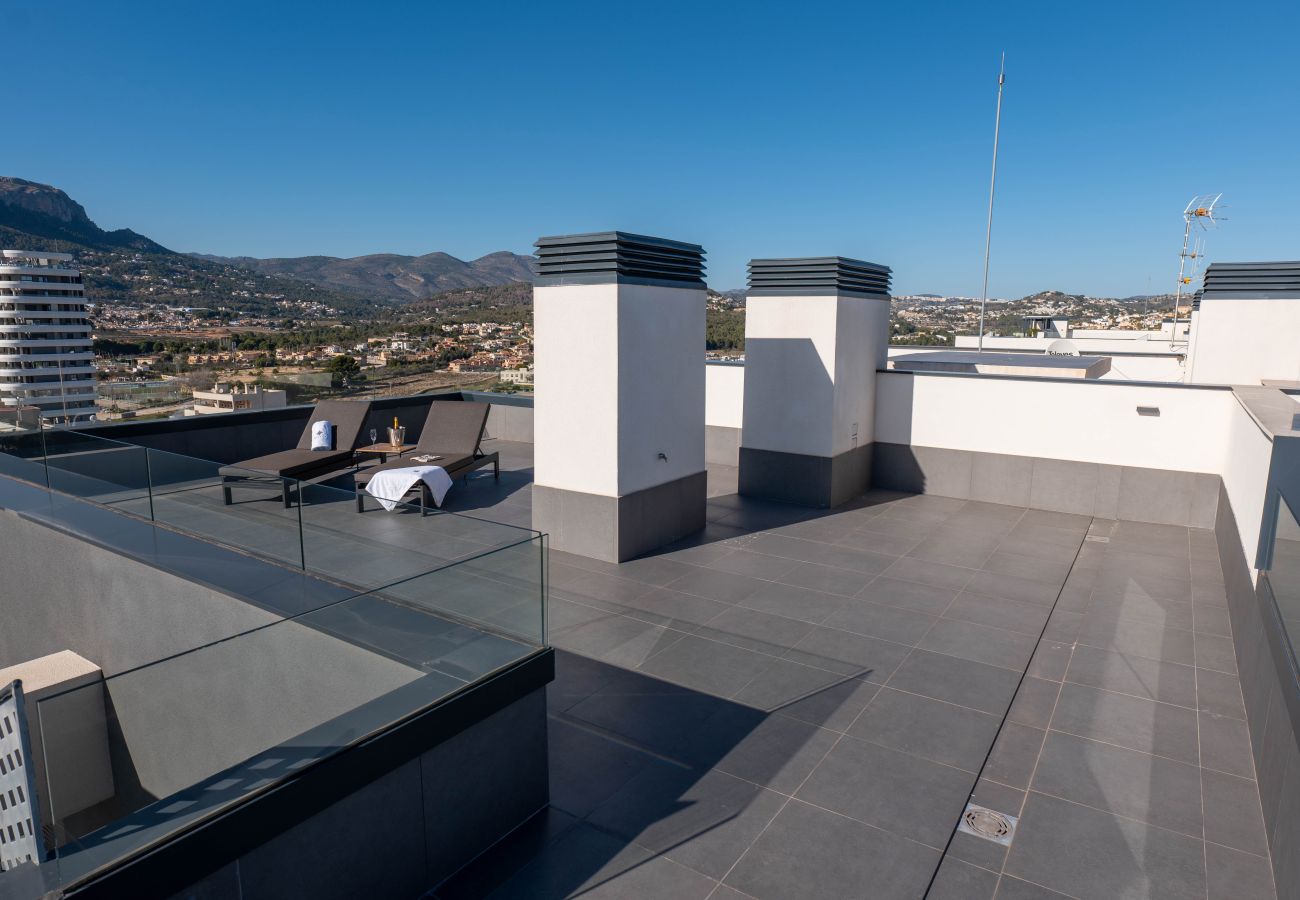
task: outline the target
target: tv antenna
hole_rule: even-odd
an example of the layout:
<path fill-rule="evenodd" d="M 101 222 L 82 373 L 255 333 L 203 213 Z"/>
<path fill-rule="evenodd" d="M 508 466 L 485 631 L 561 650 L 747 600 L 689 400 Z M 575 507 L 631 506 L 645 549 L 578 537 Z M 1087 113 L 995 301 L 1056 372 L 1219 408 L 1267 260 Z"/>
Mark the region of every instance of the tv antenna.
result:
<path fill-rule="evenodd" d="M 1003 87 L 1005 82 L 1005 51 L 1001 57 L 995 118 L 995 129 L 986 234 L 986 244 L 984 260 L 984 272 L 980 308 L 978 342 L 978 352 L 983 353 L 984 330 L 987 295 L 991 233 L 997 166 L 997 159 Z"/>
<path fill-rule="evenodd" d="M 1182 290 L 1197 277 L 1205 254 L 1203 237 L 1198 236 L 1192 241 L 1193 225 L 1205 231 L 1223 219 L 1218 214 L 1222 207 L 1219 203 L 1223 193 L 1196 195 L 1188 204 L 1183 213 L 1185 224 L 1184 238 L 1180 255 L 1180 266 L 1173 307 L 1173 324 L 1171 332 L 1171 345 L 1177 341 L 1177 331 Z"/>

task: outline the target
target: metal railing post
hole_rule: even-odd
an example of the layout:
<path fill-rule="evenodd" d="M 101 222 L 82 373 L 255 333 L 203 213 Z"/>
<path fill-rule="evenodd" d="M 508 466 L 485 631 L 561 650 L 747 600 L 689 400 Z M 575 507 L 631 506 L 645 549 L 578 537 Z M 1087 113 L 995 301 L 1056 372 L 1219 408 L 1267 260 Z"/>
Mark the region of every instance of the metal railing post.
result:
<path fill-rule="evenodd" d="M 143 448 L 145 459 L 146 481 L 146 488 L 148 495 L 150 517 L 150 521 L 156 521 L 152 488 L 152 476 L 149 448 Z"/>
<path fill-rule="evenodd" d="M 305 541 L 302 517 L 302 509 L 304 501 L 303 494 L 303 483 L 300 479 L 296 481 L 297 509 L 297 513 L 300 547 L 300 564 L 302 569 L 306 572 L 305 545 Z"/>

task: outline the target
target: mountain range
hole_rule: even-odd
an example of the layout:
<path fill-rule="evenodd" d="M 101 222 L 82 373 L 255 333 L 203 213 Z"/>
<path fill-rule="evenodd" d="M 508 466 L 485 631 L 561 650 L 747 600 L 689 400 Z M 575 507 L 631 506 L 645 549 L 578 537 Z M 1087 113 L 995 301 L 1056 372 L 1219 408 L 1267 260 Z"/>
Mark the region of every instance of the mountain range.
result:
<path fill-rule="evenodd" d="M 260 304 L 233 299 L 223 282 L 244 277 L 257 291 L 299 297 L 301 289 L 293 289 L 294 282 L 321 289 L 311 297 L 351 313 L 373 306 L 424 300 L 444 292 L 531 282 L 533 257 L 501 250 L 467 262 L 440 251 L 418 256 L 376 254 L 347 258 L 320 256 L 288 258 L 223 257 L 196 253 L 178 253 L 130 229 L 106 231 L 93 222 L 82 205 L 54 186 L 0 175 L 0 248 L 44 249 L 90 256 L 98 264 L 86 280 L 97 298 L 158 302 L 167 299 L 159 285 L 185 286 L 184 305 L 200 305 L 205 302 L 255 310 Z M 204 273 L 222 276 L 222 289 L 207 297 L 202 286 Z M 147 267 L 150 278 L 140 279 L 141 264 Z"/>
<path fill-rule="evenodd" d="M 531 281 L 533 277 L 532 257 L 501 250 L 467 262 L 443 252 L 414 256 L 394 254 L 376 254 L 347 258 L 320 256 L 280 258 L 228 257 L 196 254 L 200 258 L 245 268 L 262 274 L 286 276 L 359 294 L 391 299 L 423 299 L 444 291 Z"/>
<path fill-rule="evenodd" d="M 99 301 L 169 302 L 191 306 L 221 306 L 241 312 L 267 312 L 274 305 L 258 299 L 258 294 L 319 301 L 345 314 L 363 316 L 377 310 L 411 306 L 467 306 L 506 297 L 528 303 L 527 293 L 514 288 L 532 282 L 535 258 L 502 250 L 466 262 L 442 251 L 422 255 L 374 254 L 353 257 L 311 256 L 282 258 L 232 257 L 176 252 L 131 229 L 103 230 L 92 221 L 82 205 L 54 186 L 0 175 L 0 248 L 56 250 L 77 253 L 93 296 Z M 1166 297 L 1132 297 L 1117 301 L 1046 291 L 1022 299 L 1029 302 L 1075 306 L 1098 302 L 1162 302 Z M 742 289 L 722 292 L 718 299 L 723 306 L 742 306 L 746 292 Z M 915 296 L 938 298 L 942 295 L 924 294 Z"/>
<path fill-rule="evenodd" d="M 172 253 L 168 249 L 129 229 L 106 231 L 98 227 L 88 216 L 83 206 L 55 187 L 0 175 L 0 237 L 7 249 L 51 249 L 50 241 L 99 249 L 116 249 L 152 253 Z"/>

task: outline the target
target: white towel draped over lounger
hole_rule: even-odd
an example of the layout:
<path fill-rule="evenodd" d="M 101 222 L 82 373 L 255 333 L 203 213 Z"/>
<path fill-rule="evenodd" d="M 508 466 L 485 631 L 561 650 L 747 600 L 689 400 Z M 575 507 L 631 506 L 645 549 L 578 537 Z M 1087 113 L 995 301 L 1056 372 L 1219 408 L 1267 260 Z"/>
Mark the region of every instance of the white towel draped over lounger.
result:
<path fill-rule="evenodd" d="M 453 480 L 442 467 L 434 465 L 424 465 L 381 470 L 372 477 L 365 489 L 371 495 L 388 511 L 392 511 L 400 500 L 419 481 L 423 480 L 428 487 L 436 506 L 440 507 L 447 492 L 452 486 Z"/>

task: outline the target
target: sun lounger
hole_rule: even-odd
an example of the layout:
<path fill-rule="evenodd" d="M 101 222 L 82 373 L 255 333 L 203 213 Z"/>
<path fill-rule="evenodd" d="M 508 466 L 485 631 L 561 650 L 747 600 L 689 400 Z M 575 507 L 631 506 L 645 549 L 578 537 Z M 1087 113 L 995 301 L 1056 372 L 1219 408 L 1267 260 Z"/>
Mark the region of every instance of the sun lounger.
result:
<path fill-rule="evenodd" d="M 361 470 L 355 475 L 357 488 L 356 500 L 358 512 L 364 512 L 364 489 L 377 471 L 424 465 L 436 465 L 441 467 L 454 479 L 490 464 L 494 467 L 494 477 L 500 478 L 499 453 L 484 453 L 480 446 L 491 404 L 473 401 L 433 401 L 414 450 L 400 458 L 391 459 L 380 465 Z M 421 510 L 434 505 L 427 486 L 422 480 L 412 487 L 411 492 L 418 491 Z M 434 460 L 420 460 L 429 456 L 441 457 Z"/>
<path fill-rule="evenodd" d="M 370 401 L 322 400 L 317 403 L 296 448 L 282 451 L 221 467 L 223 498 L 226 505 L 232 504 L 232 487 L 269 488 L 281 491 L 285 508 L 291 507 L 293 486 L 299 480 L 314 478 L 350 467 L 370 410 Z M 332 448 L 325 450 L 311 450 L 313 426 L 325 420 L 332 424 Z"/>

